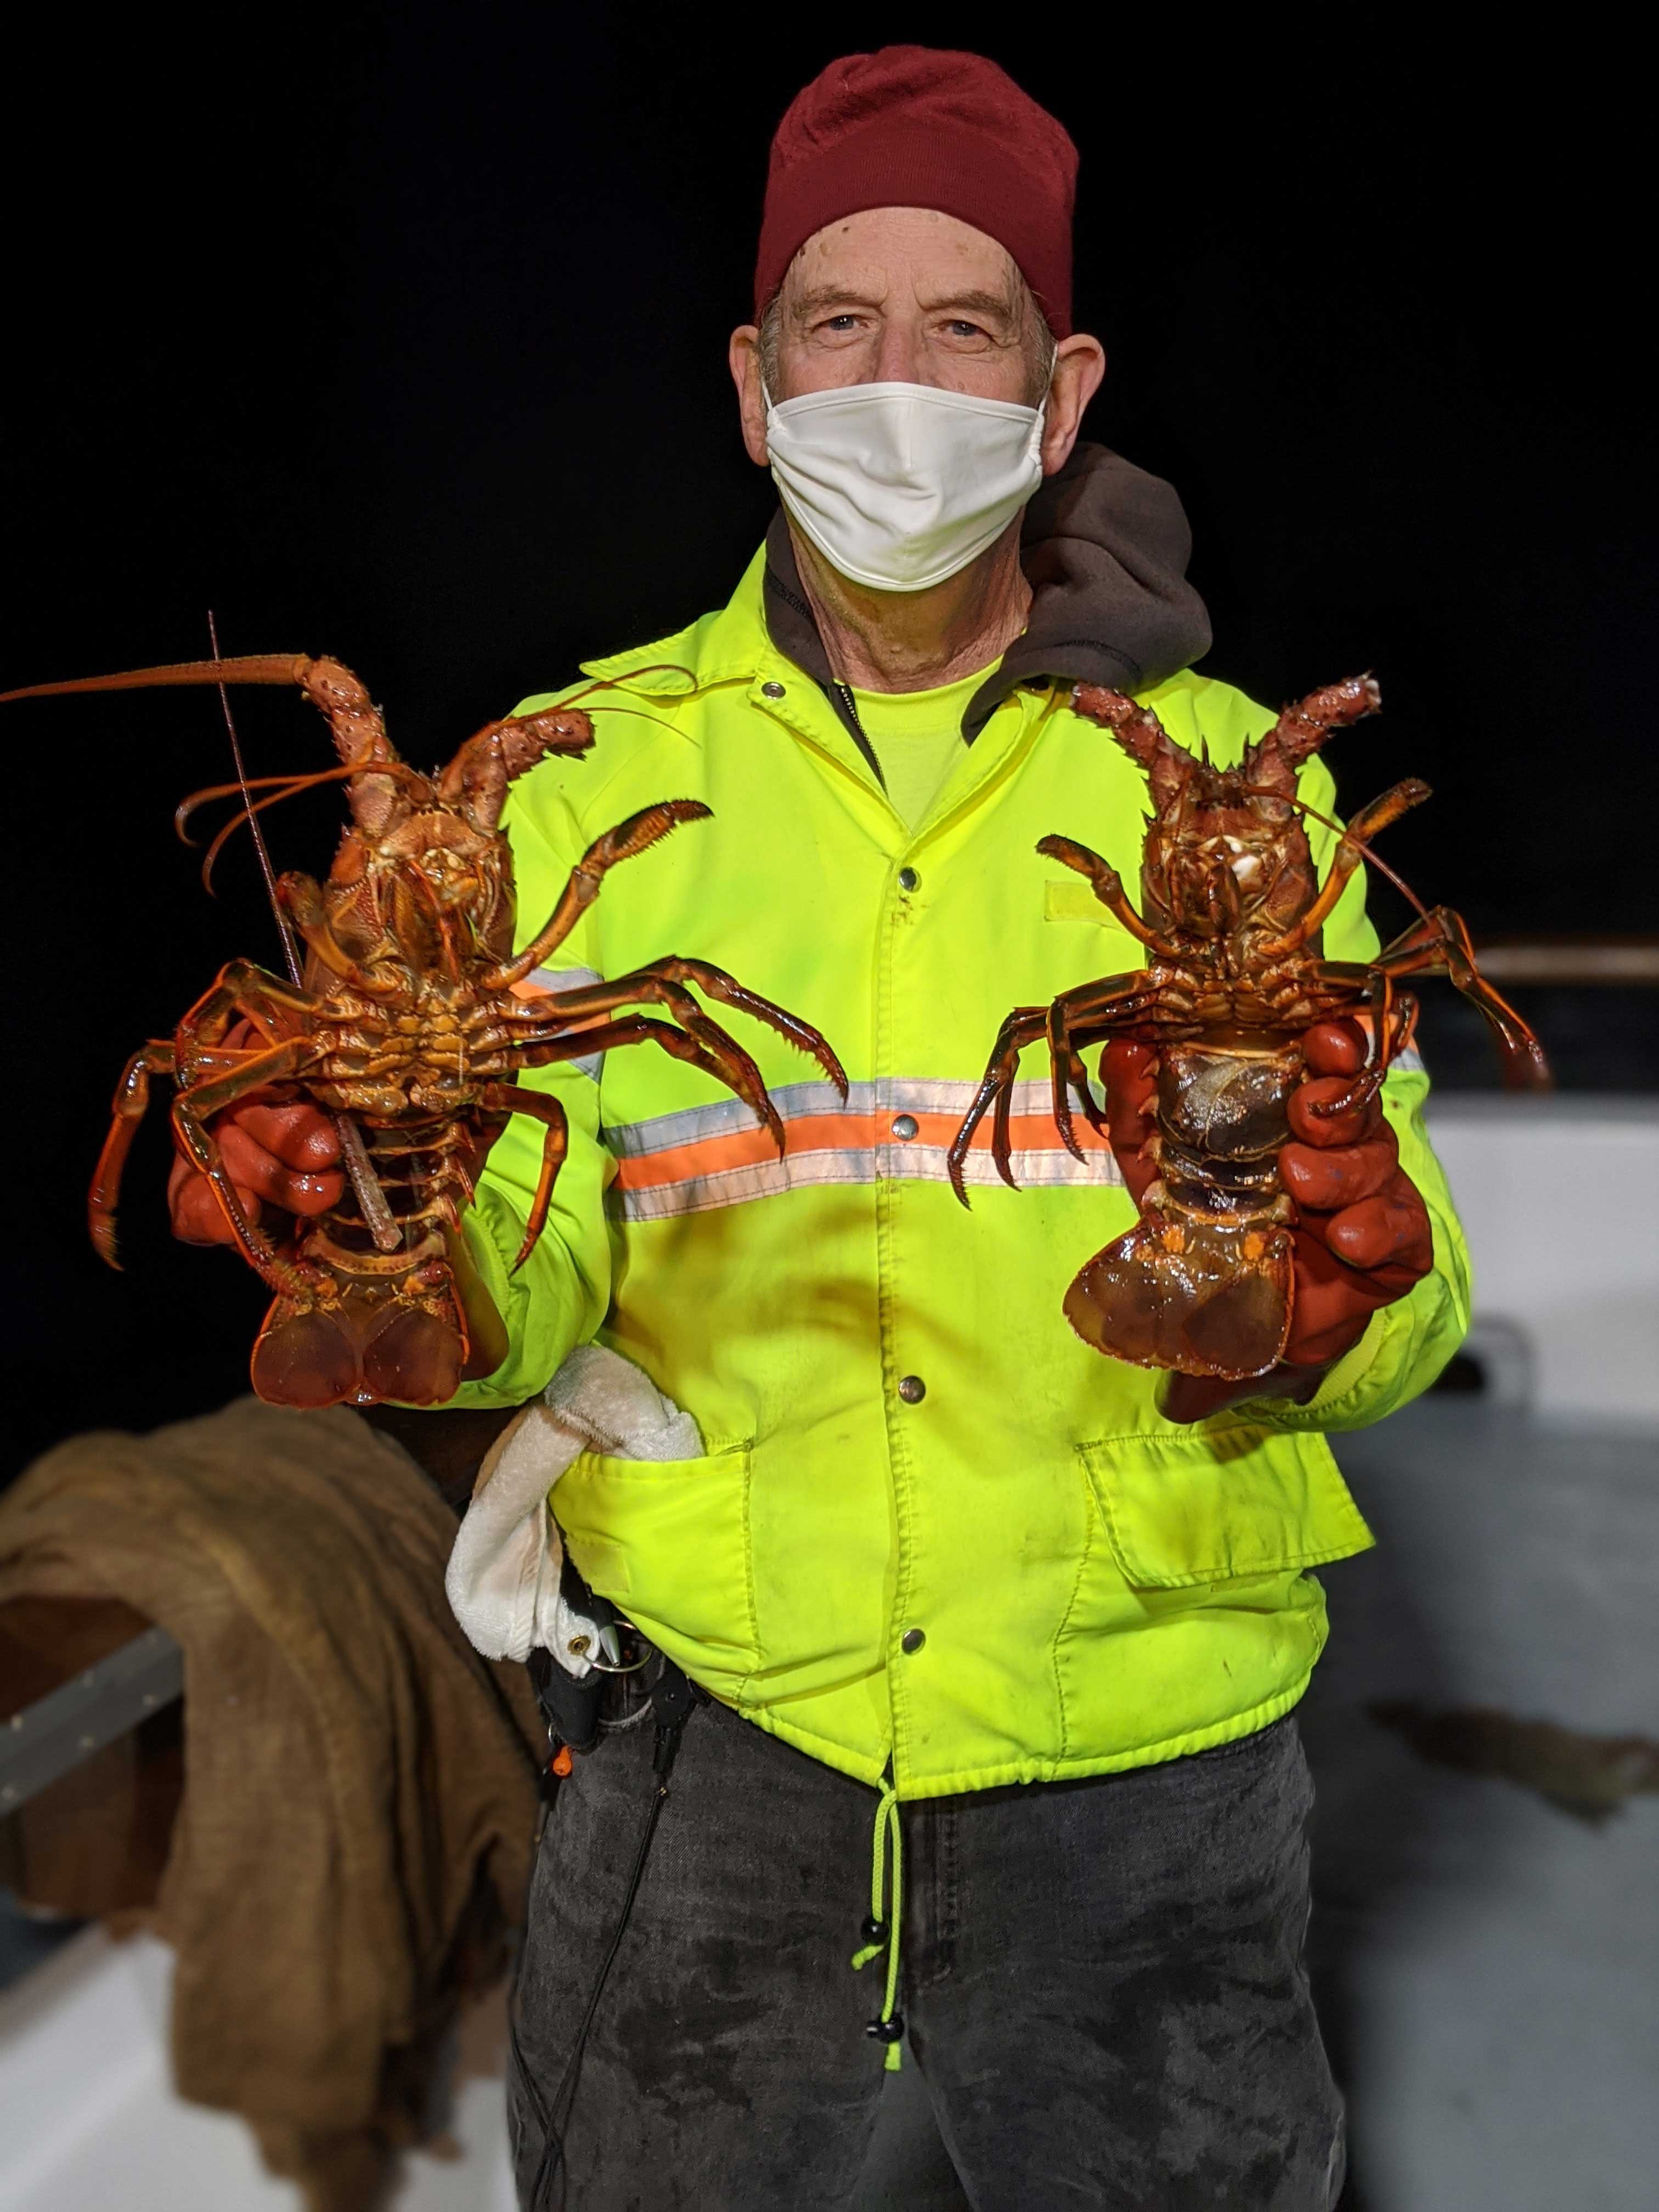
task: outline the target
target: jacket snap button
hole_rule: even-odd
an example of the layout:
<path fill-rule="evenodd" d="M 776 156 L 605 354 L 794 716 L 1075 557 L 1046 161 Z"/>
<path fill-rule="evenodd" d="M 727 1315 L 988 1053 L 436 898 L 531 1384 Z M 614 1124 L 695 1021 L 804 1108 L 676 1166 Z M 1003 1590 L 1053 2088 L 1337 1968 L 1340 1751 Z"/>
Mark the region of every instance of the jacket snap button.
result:
<path fill-rule="evenodd" d="M 786 685 L 775 680 L 769 680 L 761 685 L 763 696 L 769 699 L 781 699 L 786 696 Z"/>
<path fill-rule="evenodd" d="M 898 1383 L 898 1394 L 904 1402 L 914 1405 L 921 1401 L 926 1395 L 926 1384 L 919 1376 L 909 1375 L 902 1377 Z"/>
<path fill-rule="evenodd" d="M 901 1649 L 907 1655 L 913 1654 L 922 1649 L 926 1642 L 926 1632 L 919 1628 L 913 1628 L 905 1632 L 901 1639 Z"/>
<path fill-rule="evenodd" d="M 919 872 L 912 866 L 907 866 L 901 868 L 896 878 L 899 888 L 905 892 L 913 892 L 919 887 L 920 880 Z"/>
<path fill-rule="evenodd" d="M 913 1139 L 918 1133 L 918 1124 L 915 1119 L 908 1114 L 901 1114 L 895 1117 L 891 1124 L 891 1133 L 895 1138 L 903 1141 Z"/>

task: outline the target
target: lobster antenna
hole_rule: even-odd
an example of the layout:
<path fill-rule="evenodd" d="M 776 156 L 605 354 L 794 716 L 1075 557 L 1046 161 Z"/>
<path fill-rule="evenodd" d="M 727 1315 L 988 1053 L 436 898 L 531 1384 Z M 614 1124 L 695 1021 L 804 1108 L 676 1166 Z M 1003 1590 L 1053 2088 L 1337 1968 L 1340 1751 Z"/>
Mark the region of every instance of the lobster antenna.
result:
<path fill-rule="evenodd" d="M 404 1239 L 381 1188 L 355 1120 L 343 1111 L 331 1115 L 339 1142 L 343 1164 L 376 1248 L 384 1254 L 396 1250 Z M 273 867 L 259 817 L 259 808 L 253 802 L 226 684 L 221 680 L 217 685 L 246 813 L 291 978 L 296 988 L 303 988 L 303 970 L 294 934 L 278 899 Z M 210 608 L 207 617 L 213 663 L 221 661 L 214 611 Z M 216 845 L 205 865 L 210 869 Z M 233 822 L 217 841 L 222 843 Z"/>
<path fill-rule="evenodd" d="M 226 684 L 222 681 L 217 686 L 237 775 L 267 895 L 283 944 L 291 981 L 297 986 L 302 985 L 303 971 L 293 932 L 278 899 L 274 871 L 262 825 L 252 801 L 244 759 Z M 208 609 L 207 618 L 213 662 L 221 661 L 214 611 Z"/>

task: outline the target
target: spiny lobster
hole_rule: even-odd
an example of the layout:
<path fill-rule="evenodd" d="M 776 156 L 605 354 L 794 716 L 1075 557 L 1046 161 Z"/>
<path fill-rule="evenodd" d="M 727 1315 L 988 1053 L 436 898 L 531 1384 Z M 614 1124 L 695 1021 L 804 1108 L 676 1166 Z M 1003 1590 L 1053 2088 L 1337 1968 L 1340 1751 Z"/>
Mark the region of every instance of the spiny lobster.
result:
<path fill-rule="evenodd" d="M 524 1070 L 647 1041 L 720 1079 L 750 1106 L 783 1152 L 785 1131 L 753 1059 L 697 1004 L 687 984 L 765 1023 L 817 1062 L 845 1097 L 841 1063 L 818 1031 L 705 961 L 668 956 L 611 981 L 523 997 L 520 989 L 569 933 L 611 868 L 711 811 L 697 800 L 666 800 L 638 811 L 596 839 L 576 864 L 550 918 L 515 955 L 513 858 L 499 823 L 510 782 L 550 756 L 581 756 L 594 743 L 591 716 L 576 703 L 486 724 L 431 778 L 400 760 L 363 684 L 338 660 L 289 655 L 219 659 L 27 688 L 5 699 L 156 685 L 296 684 L 328 719 L 343 766 L 315 775 L 243 780 L 196 793 L 179 808 L 179 829 L 202 802 L 240 794 L 244 804 L 209 849 L 208 869 L 232 828 L 290 793 L 335 779 L 343 782 L 351 817 L 325 883 L 290 872 L 275 884 L 280 919 L 305 941 L 304 970 L 289 981 L 246 959 L 232 960 L 167 1039 L 148 1042 L 126 1064 L 88 1199 L 90 1235 L 112 1266 L 119 1177 L 155 1076 L 172 1079 L 175 1142 L 207 1179 L 241 1254 L 276 1294 L 252 1354 L 254 1389 L 270 1402 L 293 1406 L 447 1401 L 466 1373 L 490 1372 L 507 1353 L 505 1328 L 459 1234 L 479 1159 L 512 1113 L 527 1115 L 544 1128 L 539 1178 L 514 1267 L 537 1246 L 568 1144 L 568 1122 L 556 1099 L 511 1079 Z M 244 1212 L 214 1137 L 212 1118 L 257 1093 L 283 1103 L 304 1096 L 335 1116 L 349 1180 L 337 1206 L 297 1223 L 294 1240 L 280 1249 Z M 622 1009 L 660 1006 L 680 1026 Z"/>
<path fill-rule="evenodd" d="M 1369 964 L 1324 959 L 1320 933 L 1375 835 L 1431 795 L 1425 783 L 1407 779 L 1360 810 L 1342 836 L 1321 887 L 1301 817 L 1315 811 L 1297 796 L 1297 770 L 1332 733 L 1380 708 L 1378 687 L 1368 674 L 1324 688 L 1288 708 L 1234 769 L 1220 769 L 1172 741 L 1152 711 L 1103 686 L 1079 685 L 1072 696 L 1076 712 L 1103 726 L 1147 775 L 1154 810 L 1145 836 L 1139 913 L 1114 869 L 1098 854 L 1063 835 L 1042 838 L 1036 850 L 1088 878 L 1102 906 L 1147 952 L 1145 968 L 1073 988 L 1046 1006 L 1017 1007 L 1001 1024 L 985 1076 L 948 1156 L 951 1182 L 966 1206 L 963 1167 L 976 1126 L 993 1109 L 993 1154 L 1011 1187 L 1009 1113 L 1021 1050 L 1047 1040 L 1054 1119 L 1064 1143 L 1081 1158 L 1072 1116 L 1072 1095 L 1097 1133 L 1106 1131 L 1080 1055 L 1095 1044 L 1125 1037 L 1158 1048 L 1157 1125 L 1146 1148 L 1158 1170 L 1133 1226 L 1087 1262 L 1071 1284 L 1063 1308 L 1077 1334 L 1100 1352 L 1145 1366 L 1239 1381 L 1267 1372 L 1283 1355 L 1293 1317 L 1292 1205 L 1279 1182 L 1278 1152 L 1289 1136 L 1285 1104 L 1303 1074 L 1302 1035 L 1317 1022 L 1358 1014 L 1370 1033 L 1366 1064 L 1322 1112 L 1344 1113 L 1373 1097 L 1414 1030 L 1417 1001 L 1395 989 L 1403 977 L 1442 969 L 1483 1014 L 1498 1043 L 1506 1083 L 1547 1086 L 1548 1065 L 1528 1027 L 1480 974 L 1466 924 L 1446 906 L 1427 910 Z"/>

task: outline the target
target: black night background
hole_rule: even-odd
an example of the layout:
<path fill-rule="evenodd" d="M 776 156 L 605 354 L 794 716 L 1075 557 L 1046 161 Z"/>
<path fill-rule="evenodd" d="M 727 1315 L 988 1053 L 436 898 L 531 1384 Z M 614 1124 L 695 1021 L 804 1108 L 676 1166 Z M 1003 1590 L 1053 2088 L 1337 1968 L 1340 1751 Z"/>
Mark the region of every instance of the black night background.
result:
<path fill-rule="evenodd" d="M 790 94 L 836 52 L 899 40 L 979 46 L 1065 119 L 1082 149 L 1078 321 L 1104 337 L 1111 368 L 1085 431 L 1175 481 L 1191 515 L 1218 674 L 1273 702 L 1374 665 L 1387 713 L 1331 751 L 1346 809 L 1407 773 L 1428 778 L 1436 799 L 1389 835 L 1387 854 L 1425 897 L 1458 905 L 1480 939 L 1652 930 L 1652 368 L 1637 222 L 1646 137 L 1612 59 L 1522 44 L 1518 16 L 1478 56 L 1401 16 L 1372 18 L 1363 54 L 1347 33 L 1279 27 L 1213 43 L 1183 14 L 1167 30 L 920 8 L 776 13 L 426 7 L 238 14 L 217 31 L 134 15 L 113 31 L 66 16 L 15 56 L 9 106 L 3 686 L 201 655 L 212 606 L 224 651 L 334 653 L 369 681 L 400 749 L 421 763 L 592 655 L 671 631 L 726 597 L 773 507 L 739 445 L 723 350 L 748 295 L 768 137 Z M 74 1428 L 148 1425 L 234 1395 L 265 1294 L 237 1260 L 173 1247 L 161 1206 L 168 1139 L 159 1112 L 133 1154 L 123 1217 L 127 1273 L 107 1273 L 87 1245 L 82 1200 L 117 1070 L 145 1035 L 165 1033 L 230 954 L 277 955 L 249 848 L 233 845 L 210 901 L 169 820 L 180 796 L 231 772 L 212 693 L 164 693 L 2 708 L 7 793 L 9 1466 Z M 1570 1086 L 1630 1090 L 1659 1081 L 1653 992 L 1520 990 Z M 326 764 L 325 732 L 297 696 L 242 693 L 237 706 L 253 773 Z M 325 793 L 271 817 L 277 865 L 325 866 L 339 802 Z M 1429 984 L 1431 1061 L 1456 1082 L 1496 1079 L 1441 985 Z M 1385 887 L 1374 898 L 1385 933 L 1406 911 Z"/>

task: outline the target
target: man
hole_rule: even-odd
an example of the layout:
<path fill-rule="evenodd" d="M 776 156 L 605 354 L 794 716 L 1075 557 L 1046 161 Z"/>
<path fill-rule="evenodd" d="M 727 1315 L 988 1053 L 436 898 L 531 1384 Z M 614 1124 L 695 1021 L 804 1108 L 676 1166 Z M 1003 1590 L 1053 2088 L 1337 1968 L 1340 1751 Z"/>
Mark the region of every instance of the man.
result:
<path fill-rule="evenodd" d="M 611 875 L 546 982 L 624 974 L 668 951 L 714 960 L 823 1030 L 853 1079 L 846 1103 L 769 1034 L 746 1032 L 789 1133 L 781 1163 L 746 1109 L 693 1069 L 643 1049 L 546 1072 L 573 1133 L 547 1235 L 514 1277 L 541 1133 L 516 1118 L 494 1150 L 467 1229 L 514 1349 L 462 1401 L 517 1407 L 596 1334 L 696 1419 L 703 1455 L 667 1463 L 586 1455 L 559 1483 L 556 1511 L 574 1563 L 711 1700 L 690 1713 L 655 1843 L 589 2033 L 578 2024 L 629 1899 L 637 1836 L 655 1787 L 637 1696 L 563 1785 L 543 1843 L 518 1999 L 524 2071 L 514 2094 L 521 2187 L 583 2209 L 854 2205 L 889 2063 L 908 2049 L 972 2202 L 1313 2211 L 1340 2190 L 1341 2118 L 1302 1973 L 1308 1784 L 1291 1719 L 1325 1633 L 1322 1595 L 1304 1571 L 1369 1542 L 1321 1433 L 1374 1420 L 1425 1386 L 1460 1340 L 1468 1297 L 1456 1224 L 1416 1116 L 1425 1079 L 1402 1064 L 1376 1110 L 1318 1117 L 1364 1048 L 1351 1024 L 1312 1032 L 1282 1172 L 1297 1207 L 1296 1328 L 1283 1366 L 1244 1386 L 1157 1378 L 1087 1350 L 1060 1316 L 1071 1273 L 1133 1219 L 1150 1087 L 1146 1052 L 1107 1054 L 1111 1139 L 1069 1154 L 1046 1115 L 1046 1068 L 1016 1103 L 1016 1192 L 974 1151 L 968 1213 L 945 1181 L 945 1155 L 1006 1011 L 1139 962 L 1135 946 L 1033 848 L 1061 830 L 1137 881 L 1146 781 L 1068 696 L 1079 679 L 1133 691 L 1182 742 L 1230 762 L 1273 715 L 1189 668 L 1210 641 L 1170 491 L 1077 434 L 1105 360 L 1070 319 L 1071 141 L 996 68 L 971 56 L 901 47 L 837 62 L 794 101 L 774 143 L 751 323 L 730 342 L 744 439 L 785 503 L 731 605 L 676 636 L 588 666 L 599 742 L 586 761 L 538 768 L 510 802 L 522 933 L 536 927 L 592 836 L 653 799 L 698 797 L 714 815 Z M 331 1137 L 315 1116 L 251 1109 L 223 1142 L 250 1198 L 305 1210 L 332 1195 Z M 1362 960 L 1376 948 L 1356 878 L 1325 930 L 1327 952 Z M 216 1217 L 182 1168 L 174 1200 L 179 1233 L 210 1236 Z M 1302 789 L 1328 814 L 1331 779 L 1316 761 Z"/>

